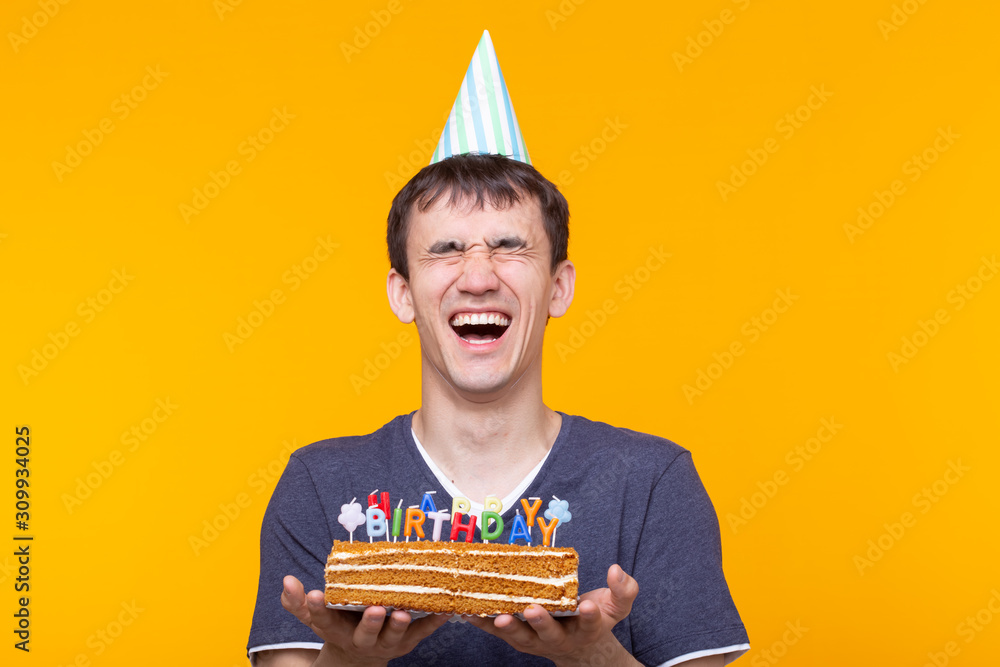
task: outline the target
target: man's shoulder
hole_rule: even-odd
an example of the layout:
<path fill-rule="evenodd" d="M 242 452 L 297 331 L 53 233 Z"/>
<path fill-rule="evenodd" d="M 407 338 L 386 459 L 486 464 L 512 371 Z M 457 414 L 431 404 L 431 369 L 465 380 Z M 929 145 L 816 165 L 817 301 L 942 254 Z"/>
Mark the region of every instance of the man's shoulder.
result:
<path fill-rule="evenodd" d="M 398 415 L 378 429 L 368 434 L 360 435 L 337 436 L 317 441 L 296 450 L 292 455 L 308 466 L 320 462 L 327 462 L 333 459 L 349 460 L 354 457 L 372 457 L 390 445 L 401 441 L 400 434 L 405 432 L 410 415 Z"/>
<path fill-rule="evenodd" d="M 637 457 L 654 456 L 659 460 L 667 459 L 671 460 L 683 454 L 690 453 L 687 449 L 667 438 L 660 436 L 589 419 L 579 415 L 563 415 L 571 420 L 570 438 L 576 442 L 586 443 L 587 446 L 598 450 L 605 449 Z"/>

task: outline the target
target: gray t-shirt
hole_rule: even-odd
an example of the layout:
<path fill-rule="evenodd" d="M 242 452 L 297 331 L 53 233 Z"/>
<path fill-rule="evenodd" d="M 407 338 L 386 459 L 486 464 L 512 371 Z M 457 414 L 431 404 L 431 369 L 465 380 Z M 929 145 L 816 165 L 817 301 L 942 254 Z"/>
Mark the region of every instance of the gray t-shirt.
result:
<path fill-rule="evenodd" d="M 727 653 L 730 660 L 748 649 L 747 635 L 723 576 L 718 519 L 687 451 L 666 439 L 614 427 L 577 416 L 562 415 L 562 426 L 550 454 L 522 497 L 542 497 L 544 509 L 553 496 L 568 501 L 571 520 L 556 528 L 556 547 L 574 547 L 580 554 L 579 580 L 581 593 L 606 586 L 607 569 L 616 562 L 639 582 L 639 593 L 630 615 L 613 629 L 617 639 L 642 663 L 655 666 L 694 653 Z M 262 525 L 260 583 L 247 650 L 319 646 L 322 640 L 279 605 L 283 575 L 295 575 L 308 590 L 323 590 L 325 563 L 334 539 L 348 540 L 348 533 L 337 521 L 342 506 L 356 496 L 365 508 L 368 494 L 377 489 L 390 492 L 392 508 L 402 499 L 404 507 L 419 504 L 426 491 L 433 491 L 438 509 L 451 509 L 452 501 L 418 452 L 411 433 L 411 415 L 399 416 L 372 434 L 323 440 L 293 453 L 269 503 Z M 421 642 L 411 654 L 390 662 L 393 667 L 408 665 L 552 665 L 550 661 L 517 652 L 506 643 L 466 623 L 449 623 Z M 497 541 L 506 542 L 516 507 L 504 507 L 504 531 Z M 355 531 L 355 539 L 367 540 L 364 523 Z M 536 524 L 531 533 L 535 544 L 540 543 L 541 533 Z"/>

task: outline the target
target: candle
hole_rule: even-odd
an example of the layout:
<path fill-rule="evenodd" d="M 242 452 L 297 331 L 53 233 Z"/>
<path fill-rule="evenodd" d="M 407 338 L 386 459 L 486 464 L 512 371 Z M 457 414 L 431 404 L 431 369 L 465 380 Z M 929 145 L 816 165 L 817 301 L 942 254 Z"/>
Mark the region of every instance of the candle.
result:
<path fill-rule="evenodd" d="M 430 512 L 438 512 L 432 496 L 437 491 L 430 491 L 424 493 L 419 509 L 426 514 Z"/>
<path fill-rule="evenodd" d="M 360 503 L 355 502 L 356 498 L 353 498 L 351 502 L 342 505 L 338 521 L 350 534 L 350 542 L 353 542 L 353 533 L 357 526 L 365 522 L 365 515 L 361 508 Z"/>
<path fill-rule="evenodd" d="M 453 513 L 450 537 L 451 541 L 458 541 L 458 535 L 463 532 L 466 534 L 465 542 L 473 542 L 477 518 L 475 515 L 469 515 L 468 523 L 462 524 L 461 513 Z"/>
<path fill-rule="evenodd" d="M 559 522 L 559 518 L 552 518 L 549 524 L 547 525 L 542 517 L 537 517 L 537 523 L 542 531 L 543 539 L 543 546 L 551 546 L 551 539 L 556 526 Z"/>
<path fill-rule="evenodd" d="M 400 531 L 402 519 L 402 511 L 401 509 L 402 499 L 400 499 L 399 503 L 393 514 L 393 521 L 392 534 L 395 542 L 397 537 L 400 535 Z"/>
<path fill-rule="evenodd" d="M 453 500 L 453 504 L 451 512 L 453 516 L 462 513 L 468 513 L 471 509 L 471 503 L 466 497 L 455 497 Z"/>
<path fill-rule="evenodd" d="M 425 520 L 425 513 L 415 506 L 407 508 L 405 515 L 405 523 L 404 534 L 408 542 L 412 530 L 416 532 L 418 538 L 424 538 L 423 524 Z"/>
<path fill-rule="evenodd" d="M 560 525 L 569 523 L 572 518 L 572 514 L 568 509 L 568 501 L 559 499 L 553 495 L 548 508 L 544 513 L 545 518 L 550 519 L 558 519 Z M 552 540 L 554 546 L 555 533 L 553 531 Z"/>
<path fill-rule="evenodd" d="M 501 500 L 498 497 L 491 495 L 487 496 L 484 502 L 484 509 L 494 512 L 498 513 L 502 512 L 503 505 Z"/>
<path fill-rule="evenodd" d="M 372 537 L 385 535 L 388 529 L 388 524 L 385 512 L 379 507 L 373 506 L 366 509 L 366 526 L 367 532 L 370 538 L 370 543 Z"/>
<path fill-rule="evenodd" d="M 381 501 L 378 500 L 378 489 L 368 495 L 368 506 L 370 507 L 375 506 L 380 507 L 386 516 L 390 516 L 390 493 L 382 491 L 381 496 Z"/>
<path fill-rule="evenodd" d="M 439 512 L 429 512 L 425 515 L 434 522 L 432 536 L 432 541 L 440 541 L 442 522 L 450 516 L 446 510 Z"/>
<path fill-rule="evenodd" d="M 504 522 L 499 513 L 492 511 L 484 511 L 482 514 L 481 535 L 484 542 L 497 538 L 502 533 L 504 526 Z M 490 522 L 494 522 L 494 527 L 490 527 Z"/>
<path fill-rule="evenodd" d="M 516 539 L 524 539 L 529 547 L 531 544 L 530 532 L 524 518 L 519 513 L 514 518 L 509 539 L 509 544 L 515 544 Z"/>
<path fill-rule="evenodd" d="M 530 543 L 530 529 L 535 522 L 535 518 L 541 506 L 541 498 L 537 497 L 533 497 L 528 499 L 521 499 L 521 504 L 526 513 L 526 523 L 529 545 Z M 530 506 L 526 500 L 530 500 L 534 501 Z"/>

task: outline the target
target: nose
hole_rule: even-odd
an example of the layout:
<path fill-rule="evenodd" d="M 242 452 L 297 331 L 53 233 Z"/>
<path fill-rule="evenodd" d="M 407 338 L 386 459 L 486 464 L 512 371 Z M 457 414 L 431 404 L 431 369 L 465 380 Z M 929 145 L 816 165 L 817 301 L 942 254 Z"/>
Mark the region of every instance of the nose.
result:
<path fill-rule="evenodd" d="M 473 294 L 482 294 L 499 289 L 499 278 L 496 274 L 491 256 L 488 252 L 472 252 L 467 255 L 463 263 L 463 270 L 459 280 L 456 285 L 459 290 Z"/>

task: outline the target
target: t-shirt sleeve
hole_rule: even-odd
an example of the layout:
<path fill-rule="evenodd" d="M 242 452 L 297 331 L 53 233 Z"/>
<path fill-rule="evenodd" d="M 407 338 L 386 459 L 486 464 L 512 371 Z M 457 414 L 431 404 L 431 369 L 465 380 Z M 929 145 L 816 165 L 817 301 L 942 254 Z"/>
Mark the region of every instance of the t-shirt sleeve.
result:
<path fill-rule="evenodd" d="M 302 582 L 306 590 L 324 590 L 324 572 L 326 557 L 332 545 L 329 523 L 317 495 L 314 483 L 305 464 L 293 454 L 272 495 L 263 519 L 260 543 L 260 575 L 256 602 L 248 645 L 248 651 L 258 647 L 288 644 L 322 644 L 322 639 L 281 606 L 280 599 L 283 576 L 293 575 Z"/>
<path fill-rule="evenodd" d="M 749 648 L 747 634 L 731 596 L 722 569 L 721 539 L 717 515 L 692 462 L 690 453 L 685 451 L 677 456 L 664 472 L 651 491 L 634 567 L 634 575 L 641 587 L 629 618 L 634 658 L 646 665 L 672 664 L 683 656 L 695 657 L 717 653 L 727 654 L 727 661 L 737 658 Z"/>

